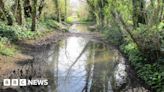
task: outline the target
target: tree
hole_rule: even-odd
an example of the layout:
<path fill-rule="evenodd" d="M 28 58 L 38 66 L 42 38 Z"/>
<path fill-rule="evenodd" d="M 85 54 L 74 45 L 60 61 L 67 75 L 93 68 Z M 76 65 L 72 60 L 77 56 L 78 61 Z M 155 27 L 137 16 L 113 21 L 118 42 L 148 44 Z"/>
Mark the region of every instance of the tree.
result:
<path fill-rule="evenodd" d="M 37 0 L 33 0 L 32 9 L 32 24 L 31 29 L 32 31 L 36 31 L 36 27 L 37 15 Z"/>
<path fill-rule="evenodd" d="M 13 25 L 14 21 L 14 19 L 11 14 L 5 7 L 4 1 L 2 0 L 0 0 L 0 9 L 3 13 L 5 17 L 7 20 L 8 25 Z"/>
<path fill-rule="evenodd" d="M 16 17 L 16 22 L 20 25 L 21 25 L 25 22 L 24 13 L 23 1 L 21 0 L 16 0 L 15 5 L 15 14 L 14 14 Z"/>
<path fill-rule="evenodd" d="M 64 20 L 66 21 L 67 15 L 67 0 L 65 0 L 65 16 Z"/>
<path fill-rule="evenodd" d="M 139 25 L 139 23 L 144 24 L 146 24 L 146 19 L 145 6 L 145 1 L 143 0 L 132 0 L 133 8 L 133 22 L 134 28 L 138 27 Z"/>
<path fill-rule="evenodd" d="M 38 9 L 38 13 L 39 11 L 38 17 L 40 17 L 43 9 L 44 8 L 45 0 L 40 0 L 39 8 Z"/>
<path fill-rule="evenodd" d="M 148 61 L 152 63 L 159 59 L 161 45 L 160 42 L 160 36 L 158 30 L 158 26 L 160 23 L 162 19 L 161 17 L 163 16 L 163 0 L 155 0 L 157 1 L 151 0 L 151 4 L 147 6 L 145 0 L 130 0 L 132 1 L 126 0 L 87 0 L 88 4 L 90 7 L 92 13 L 90 14 L 94 14 L 96 20 L 98 24 L 105 26 L 104 22 L 104 18 L 107 17 L 108 17 L 110 21 L 115 22 L 116 25 L 120 27 L 119 29 L 120 29 L 123 34 L 125 39 L 127 39 L 126 37 L 126 36 L 130 37 L 128 39 L 131 38 L 131 41 L 136 44 L 138 50 L 142 53 L 144 57 L 146 57 Z M 133 24 L 133 26 L 131 26 L 132 24 L 129 25 L 128 21 L 131 21 Z M 112 25 L 110 23 L 106 25 Z M 106 9 L 105 11 L 103 10 Z"/>
<path fill-rule="evenodd" d="M 56 11 L 57 15 L 57 20 L 60 24 L 61 22 L 61 12 L 59 4 L 60 3 L 59 0 L 55 0 Z"/>
<path fill-rule="evenodd" d="M 29 0 L 24 0 L 24 11 L 25 17 L 31 17 L 32 12 L 32 8 L 31 1 Z"/>
<path fill-rule="evenodd" d="M 93 17 L 95 17 L 92 19 L 96 19 L 96 21 L 97 25 L 103 27 L 106 20 L 105 21 L 104 7 L 108 4 L 108 0 L 87 0 L 87 2 L 90 8 L 90 12 L 92 16 Z"/>

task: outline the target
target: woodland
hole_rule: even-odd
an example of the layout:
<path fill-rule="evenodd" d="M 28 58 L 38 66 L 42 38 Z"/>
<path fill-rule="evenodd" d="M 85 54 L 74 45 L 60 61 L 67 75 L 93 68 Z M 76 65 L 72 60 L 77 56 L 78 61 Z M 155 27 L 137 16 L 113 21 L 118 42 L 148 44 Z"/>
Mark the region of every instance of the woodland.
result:
<path fill-rule="evenodd" d="M 85 8 L 81 7 L 78 9 L 77 16 L 72 15 L 73 8 L 72 10 L 69 4 L 70 0 L 0 0 L 0 57 L 12 57 L 17 53 L 21 53 L 19 42 L 28 42 L 26 43 L 34 42 L 40 39 L 43 39 L 53 33 L 57 36 L 59 32 L 65 33 L 69 32 L 68 27 L 73 24 L 75 19 L 80 23 L 92 24 L 96 30 L 92 31 L 103 35 L 104 40 L 116 47 L 124 54 L 128 61 L 128 62 L 135 71 L 140 80 L 144 81 L 144 85 L 153 92 L 164 92 L 164 30 L 164 0 L 79 0 L 87 4 Z M 3 62 L 2 59 L 0 62 Z"/>

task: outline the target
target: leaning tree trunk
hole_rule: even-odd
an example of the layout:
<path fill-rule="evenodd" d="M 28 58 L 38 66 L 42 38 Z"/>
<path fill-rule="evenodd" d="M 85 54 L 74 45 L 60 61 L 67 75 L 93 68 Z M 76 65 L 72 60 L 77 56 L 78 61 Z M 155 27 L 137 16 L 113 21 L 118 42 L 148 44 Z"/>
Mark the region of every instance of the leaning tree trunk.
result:
<path fill-rule="evenodd" d="M 36 16 L 37 12 L 37 0 L 33 0 L 32 11 L 32 22 L 31 31 L 36 31 L 36 27 L 37 15 Z"/>
<path fill-rule="evenodd" d="M 14 21 L 14 19 L 10 13 L 9 14 L 9 10 L 8 12 L 6 8 L 5 10 L 5 5 L 3 1 L 4 0 L 0 0 L 0 9 L 3 13 L 6 19 L 7 19 L 8 25 L 13 25 Z"/>

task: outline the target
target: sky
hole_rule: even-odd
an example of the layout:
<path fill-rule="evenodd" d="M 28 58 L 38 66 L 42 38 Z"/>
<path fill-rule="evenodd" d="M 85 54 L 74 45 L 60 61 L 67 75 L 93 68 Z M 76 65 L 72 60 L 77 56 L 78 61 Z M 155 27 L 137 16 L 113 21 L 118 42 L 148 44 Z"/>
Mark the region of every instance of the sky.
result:
<path fill-rule="evenodd" d="M 70 4 L 72 8 L 72 9 L 76 11 L 79 7 L 80 2 L 78 1 L 80 0 L 70 0 Z"/>

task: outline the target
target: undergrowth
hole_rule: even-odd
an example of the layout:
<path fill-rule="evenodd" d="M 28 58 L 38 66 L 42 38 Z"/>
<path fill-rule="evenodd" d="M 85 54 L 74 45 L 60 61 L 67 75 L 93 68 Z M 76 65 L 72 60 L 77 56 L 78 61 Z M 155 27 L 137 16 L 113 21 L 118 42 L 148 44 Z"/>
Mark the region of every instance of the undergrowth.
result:
<path fill-rule="evenodd" d="M 164 57 L 161 55 L 158 60 L 157 58 L 153 63 L 148 60 L 151 56 L 148 58 L 145 57 L 145 54 L 141 53 L 138 49 L 136 45 L 129 37 L 126 33 L 122 34 L 119 30 L 119 28 L 112 25 L 110 28 L 103 28 L 105 29 L 101 32 L 105 35 L 104 36 L 109 42 L 111 44 L 118 46 L 123 53 L 127 56 L 130 63 L 132 67 L 134 67 L 135 70 L 139 78 L 140 77 L 145 83 L 145 84 L 149 85 L 153 91 L 154 92 L 163 92 L 164 90 L 164 71 Z M 139 31 L 132 31 L 135 32 L 135 36 L 137 32 L 139 35 L 137 36 L 142 36 L 144 40 L 148 41 L 153 39 L 155 37 L 150 37 L 154 34 L 152 33 L 157 31 L 161 40 L 161 48 L 164 48 L 164 32 L 163 30 L 164 26 L 161 22 L 161 24 L 159 24 L 158 28 L 152 30 L 154 31 L 150 31 L 151 28 L 147 28 L 146 26 L 142 27 L 138 27 Z M 140 34 L 138 33 L 141 32 L 145 31 L 145 29 L 149 29 L 147 34 L 143 33 Z M 153 49 L 153 45 L 143 45 L 147 47 L 152 47 Z M 142 41 L 142 44 L 144 44 L 144 41 Z M 151 49 L 150 51 L 147 52 L 151 52 Z M 150 36 L 149 38 L 147 37 Z"/>
<path fill-rule="evenodd" d="M 11 45 L 8 39 L 6 38 L 4 38 L 0 37 L 0 54 L 2 55 L 9 56 L 13 56 L 14 55 L 16 51 L 14 47 L 11 47 Z"/>
<path fill-rule="evenodd" d="M 120 47 L 123 52 L 127 55 L 131 64 L 134 68 L 136 71 L 138 76 L 143 80 L 144 80 L 147 85 L 151 86 L 151 88 L 158 92 L 162 92 L 164 89 L 163 84 L 164 86 L 164 73 L 162 67 L 163 69 L 164 58 L 160 58 L 162 59 L 156 61 L 156 63 L 150 64 L 144 62 L 147 62 L 147 59 L 143 57 L 143 56 L 136 47 L 136 45 L 134 43 L 130 42 L 129 43 L 121 45 Z"/>
<path fill-rule="evenodd" d="M 13 46 L 12 48 L 11 41 L 12 43 L 12 44 L 18 41 L 23 40 L 35 40 L 39 38 L 44 36 L 46 33 L 54 31 L 54 29 L 56 29 L 60 27 L 59 22 L 58 24 L 55 20 L 49 19 L 47 19 L 43 21 L 38 22 L 37 27 L 37 31 L 30 31 L 31 27 L 31 19 L 27 19 L 26 23 L 25 24 L 21 26 L 16 24 L 12 26 L 9 26 L 4 23 L 5 22 L 0 22 L 0 55 L 12 56 L 16 50 L 15 50 Z"/>

